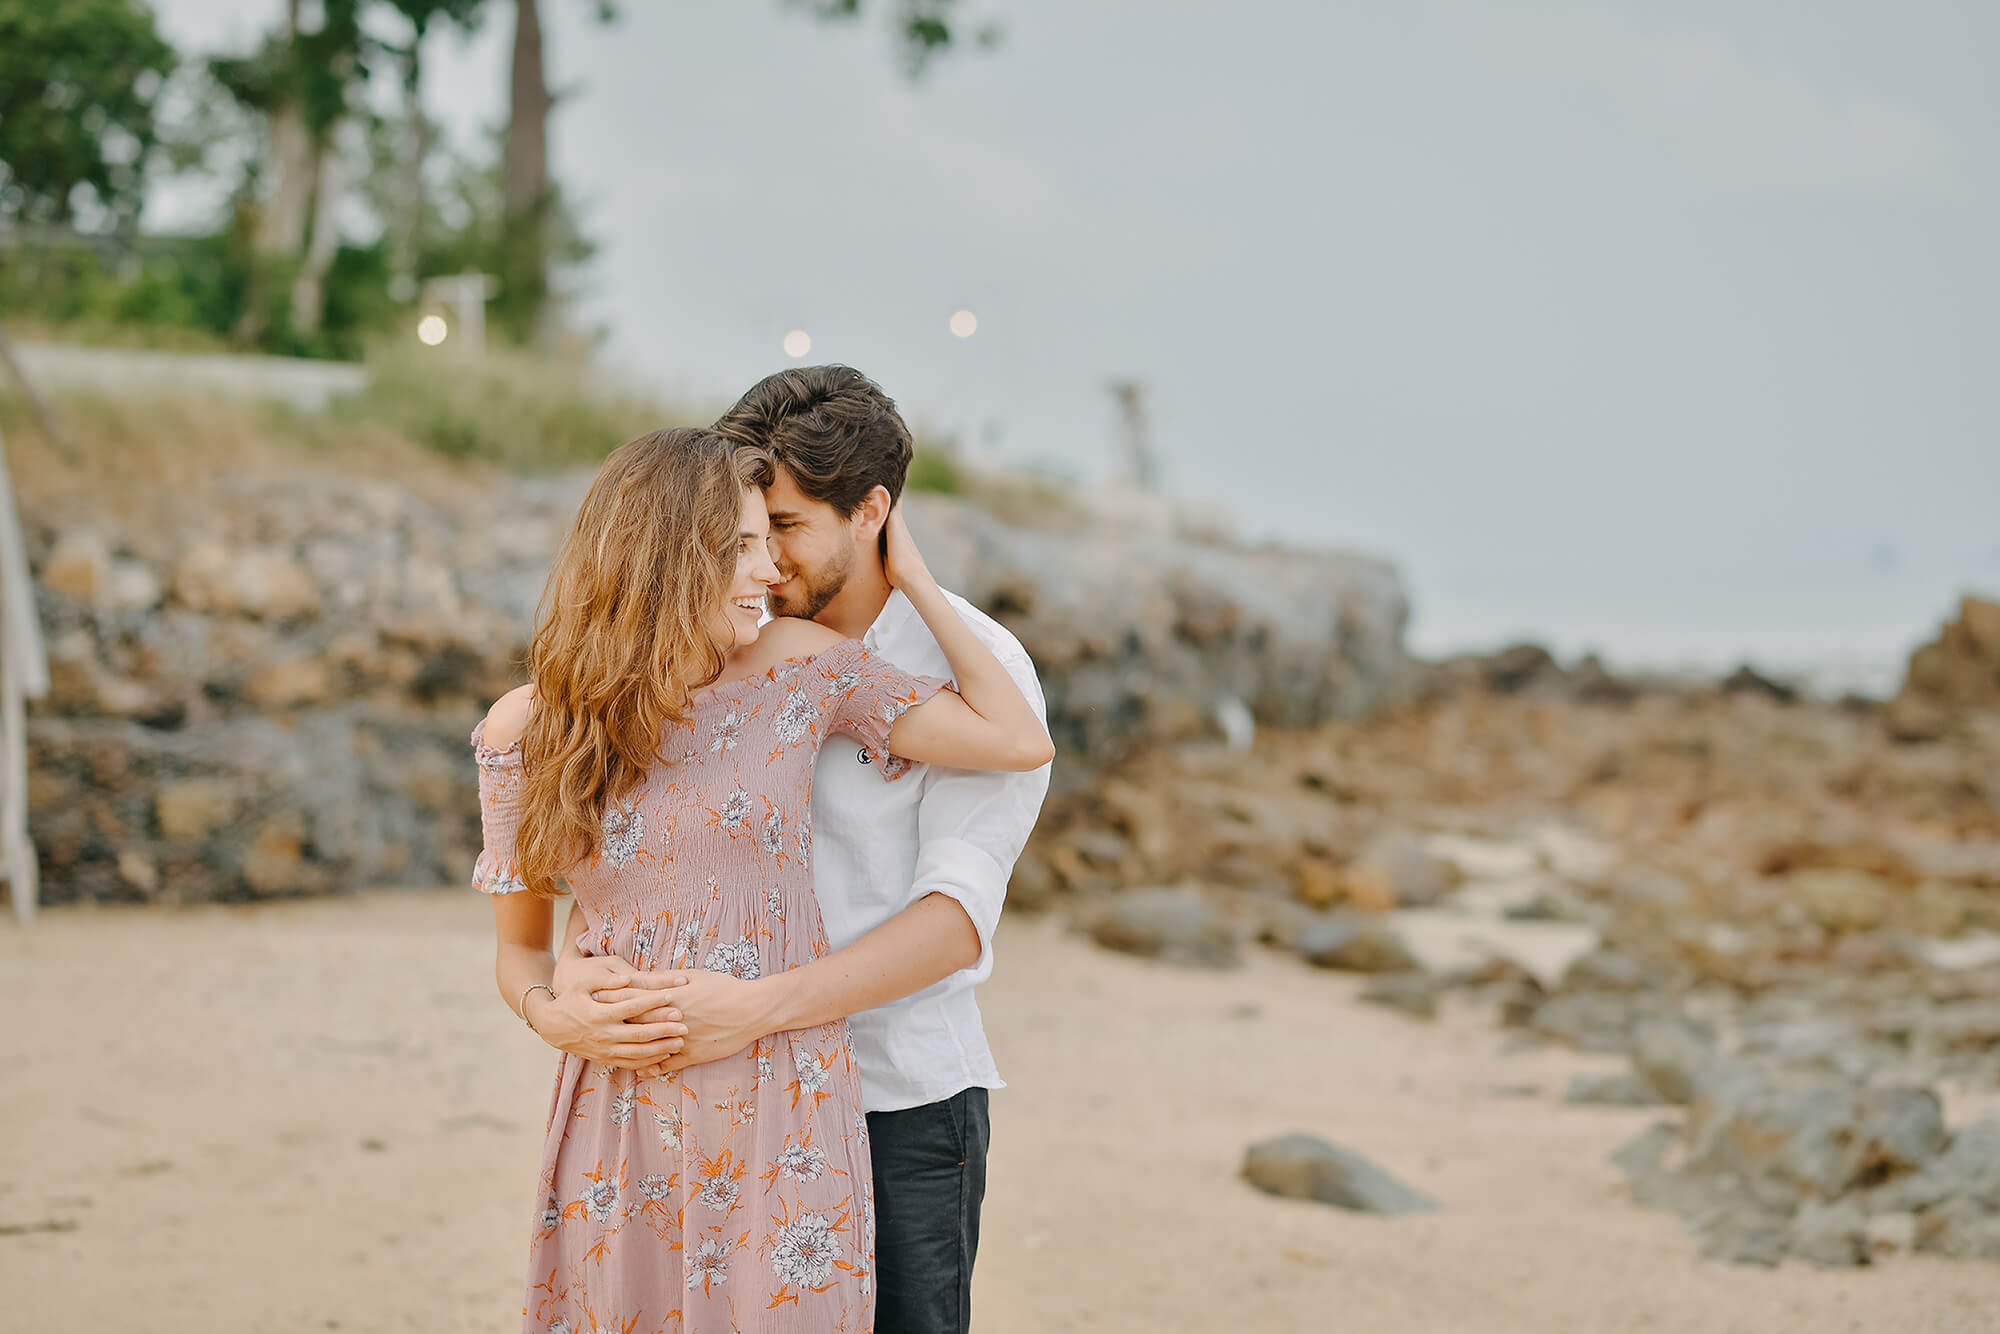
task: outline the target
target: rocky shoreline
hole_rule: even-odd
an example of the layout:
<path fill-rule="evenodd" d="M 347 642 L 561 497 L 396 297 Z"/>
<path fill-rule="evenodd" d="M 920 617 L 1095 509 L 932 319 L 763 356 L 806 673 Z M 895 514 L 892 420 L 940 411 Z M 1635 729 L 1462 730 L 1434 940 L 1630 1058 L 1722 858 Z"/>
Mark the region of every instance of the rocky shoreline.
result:
<path fill-rule="evenodd" d="M 1434 666 L 1404 703 L 1367 719 L 1260 738 L 1255 748 L 1168 747 L 1053 803 L 1016 877 L 1014 903 L 1063 910 L 1103 945 L 1190 964 L 1229 966 L 1257 943 L 1292 951 L 1315 965 L 1371 975 L 1360 997 L 1426 1019 L 1443 1003 L 1484 1005 L 1519 1042 L 1629 1055 L 1632 1073 L 1579 1083 L 1573 1102 L 1687 1107 L 1624 1155 L 1638 1201 L 1682 1212 L 1710 1255 L 1769 1264 L 1789 1253 L 1826 1265 L 1863 1263 L 1887 1248 L 2000 1260 L 2000 1119 L 1947 1128 L 1935 1087 L 2000 1088 L 2000 605 L 1969 598 L 1936 641 L 1916 652 L 1906 687 L 1892 702 L 1816 701 L 1746 671 L 1718 684 L 1619 681 L 1591 664 L 1566 672 L 1533 648 Z"/>
<path fill-rule="evenodd" d="M 1359 997 L 1422 1021 L 1446 1006 L 1483 1006 L 1514 1043 L 1624 1055 L 1628 1073 L 1578 1081 L 1571 1102 L 1663 1107 L 1670 1116 L 1619 1155 L 1638 1202 L 1679 1212 L 1712 1256 L 1856 1265 L 1897 1249 L 2000 1260 L 2000 1122 L 1946 1123 L 1939 1088 L 2000 1089 L 2000 605 L 1973 598 L 1912 661 L 1896 698 L 1823 700 L 1746 668 L 1719 682 L 1620 677 L 1591 659 L 1566 667 L 1535 646 L 1426 665 L 1403 651 L 1407 602 L 1392 567 L 1361 556 L 1251 549 L 1097 531 L 1086 521 L 1008 522 L 958 497 L 915 496 L 911 522 L 940 576 L 1016 630 L 1042 670 L 1063 760 L 1058 785 L 1010 889 L 1011 912 L 1057 912 L 1106 947 L 1201 967 L 1230 967 L 1261 947 L 1368 977 Z M 387 440 L 311 463 L 242 438 L 198 442 L 167 429 L 79 467 L 37 456 L 15 466 L 54 684 L 30 717 L 31 811 L 47 901 L 197 903 L 459 882 L 479 832 L 465 738 L 486 702 L 517 682 L 541 578 L 588 477 L 525 478 L 449 463 Z M 1301 1182 L 1348 1162 L 1337 1147 L 1291 1146 Z"/>
<path fill-rule="evenodd" d="M 465 738 L 487 703 L 523 679 L 527 636 L 547 568 L 590 474 L 536 479 L 452 464 L 388 441 L 329 466 L 244 443 L 218 452 L 170 436 L 126 457 L 96 455 L 82 471 L 45 458 L 17 468 L 28 549 L 49 644 L 53 690 L 30 717 L 31 822 L 41 855 L 44 900 L 199 902 L 461 881 L 476 847 L 477 801 Z M 1069 783 L 1135 749 L 1210 732 L 1217 709 L 1293 726 L 1364 713 L 1409 686 L 1402 636 L 1408 606 L 1393 568 L 1366 557 L 1182 544 L 1165 535 L 1122 539 L 1079 518 L 1037 528 L 1009 524 L 958 497 L 913 495 L 910 522 L 939 577 L 1014 627 L 1039 664 Z"/>

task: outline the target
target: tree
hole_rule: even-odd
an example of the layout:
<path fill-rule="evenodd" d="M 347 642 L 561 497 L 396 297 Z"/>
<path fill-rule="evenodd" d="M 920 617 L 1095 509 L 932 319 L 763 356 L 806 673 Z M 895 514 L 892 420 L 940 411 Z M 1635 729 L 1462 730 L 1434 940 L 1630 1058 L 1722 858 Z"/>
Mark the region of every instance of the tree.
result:
<path fill-rule="evenodd" d="M 171 47 L 159 36 L 149 9 L 133 0 L 0 0 L 0 221 L 71 225 L 81 220 L 95 230 L 132 230 L 141 211 L 147 168 L 158 138 L 154 115 L 158 91 L 177 63 Z"/>
<path fill-rule="evenodd" d="M 431 212 L 426 171 L 436 142 L 435 128 L 422 106 L 422 46 L 433 26 L 443 22 L 469 32 L 479 25 L 487 0 L 389 0 L 390 5 L 408 22 L 412 35 L 407 45 L 384 47 L 401 68 L 404 116 L 399 143 L 391 149 L 398 161 L 398 181 L 391 198 L 377 202 L 390 243 L 393 265 L 400 278 L 412 278 L 427 243 L 427 224 Z"/>

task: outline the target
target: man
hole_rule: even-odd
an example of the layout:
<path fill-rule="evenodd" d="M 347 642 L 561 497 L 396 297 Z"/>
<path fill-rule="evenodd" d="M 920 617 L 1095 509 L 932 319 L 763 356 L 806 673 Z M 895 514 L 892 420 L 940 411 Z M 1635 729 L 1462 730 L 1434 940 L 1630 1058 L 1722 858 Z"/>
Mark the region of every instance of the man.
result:
<path fill-rule="evenodd" d="M 711 972 L 634 974 L 620 961 L 583 959 L 577 943 L 586 926 L 574 907 L 553 985 L 580 1008 L 593 987 L 609 1011 L 634 995 L 624 984 L 659 987 L 661 1006 L 632 1021 L 666 1018 L 669 1006 L 688 1027 L 685 1049 L 660 1067 L 668 1070 L 733 1054 L 765 1035 L 849 1017 L 873 1152 L 878 1334 L 961 1334 L 967 1330 L 989 1135 L 988 1090 L 1001 1087 L 972 991 L 991 972 L 991 943 L 1010 873 L 1039 813 L 1050 773 L 996 774 L 926 768 L 884 784 L 857 743 L 835 736 L 821 749 L 812 802 L 813 873 L 833 953 L 803 968 L 750 982 Z M 777 479 L 767 490 L 774 560 L 784 581 L 769 591 L 772 614 L 816 619 L 917 675 L 950 676 L 945 656 L 905 597 L 892 591 L 882 567 L 880 534 L 902 491 L 912 452 L 910 433 L 893 403 L 871 380 L 846 366 L 822 366 L 781 371 L 755 385 L 716 425 L 717 432 L 775 456 Z M 954 594 L 954 605 L 1042 713 L 1044 699 L 1027 655 L 1012 634 Z M 596 1023 L 600 1042 L 615 1042 L 609 1020 Z"/>

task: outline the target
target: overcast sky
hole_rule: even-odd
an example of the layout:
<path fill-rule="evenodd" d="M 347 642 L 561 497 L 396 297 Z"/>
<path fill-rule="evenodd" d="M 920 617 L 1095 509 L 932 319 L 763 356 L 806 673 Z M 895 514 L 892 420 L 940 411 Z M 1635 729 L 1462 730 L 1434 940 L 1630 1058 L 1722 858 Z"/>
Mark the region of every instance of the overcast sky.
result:
<path fill-rule="evenodd" d="M 826 28 L 772 0 L 627 0 L 619 26 L 596 27 L 586 0 L 543 0 L 553 85 L 574 90 L 554 118 L 553 164 L 604 246 L 587 276 L 589 313 L 611 328 L 610 354 L 670 391 L 723 399 L 782 364 L 787 330 L 809 331 L 812 360 L 847 360 L 880 379 L 915 419 L 1001 459 L 1052 461 L 1088 482 L 1114 466 L 1110 376 L 1146 380 L 1170 490 L 1227 506 L 1247 534 L 1376 551 L 1401 564 L 1417 603 L 1413 640 L 1426 651 L 1531 633 L 1567 651 L 1597 646 L 1626 661 L 1895 655 L 1936 623 L 1962 588 L 2000 589 L 2000 388 L 2000 4 L 1805 0 L 1678 4 L 1441 0 L 1401 3 L 965 0 L 1008 31 L 997 52 L 953 56 L 912 87 L 880 22 Z M 436 42 L 428 103 L 463 139 L 501 121 L 513 6 L 502 3 L 478 38 Z M 246 43 L 276 16 L 279 0 L 159 0 L 169 32 L 184 49 Z M 960 307 L 980 320 L 969 340 L 947 332 Z"/>

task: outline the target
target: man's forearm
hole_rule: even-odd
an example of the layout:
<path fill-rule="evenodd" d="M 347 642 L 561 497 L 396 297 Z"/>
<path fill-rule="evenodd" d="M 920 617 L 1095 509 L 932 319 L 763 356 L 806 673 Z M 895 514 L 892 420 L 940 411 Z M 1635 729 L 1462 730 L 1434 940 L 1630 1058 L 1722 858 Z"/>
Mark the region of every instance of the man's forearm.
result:
<path fill-rule="evenodd" d="M 908 996 L 978 962 L 982 944 L 972 921 L 958 901 L 943 893 L 930 893 L 845 948 L 819 960 L 765 979 L 768 1033 L 816 1027 Z"/>

